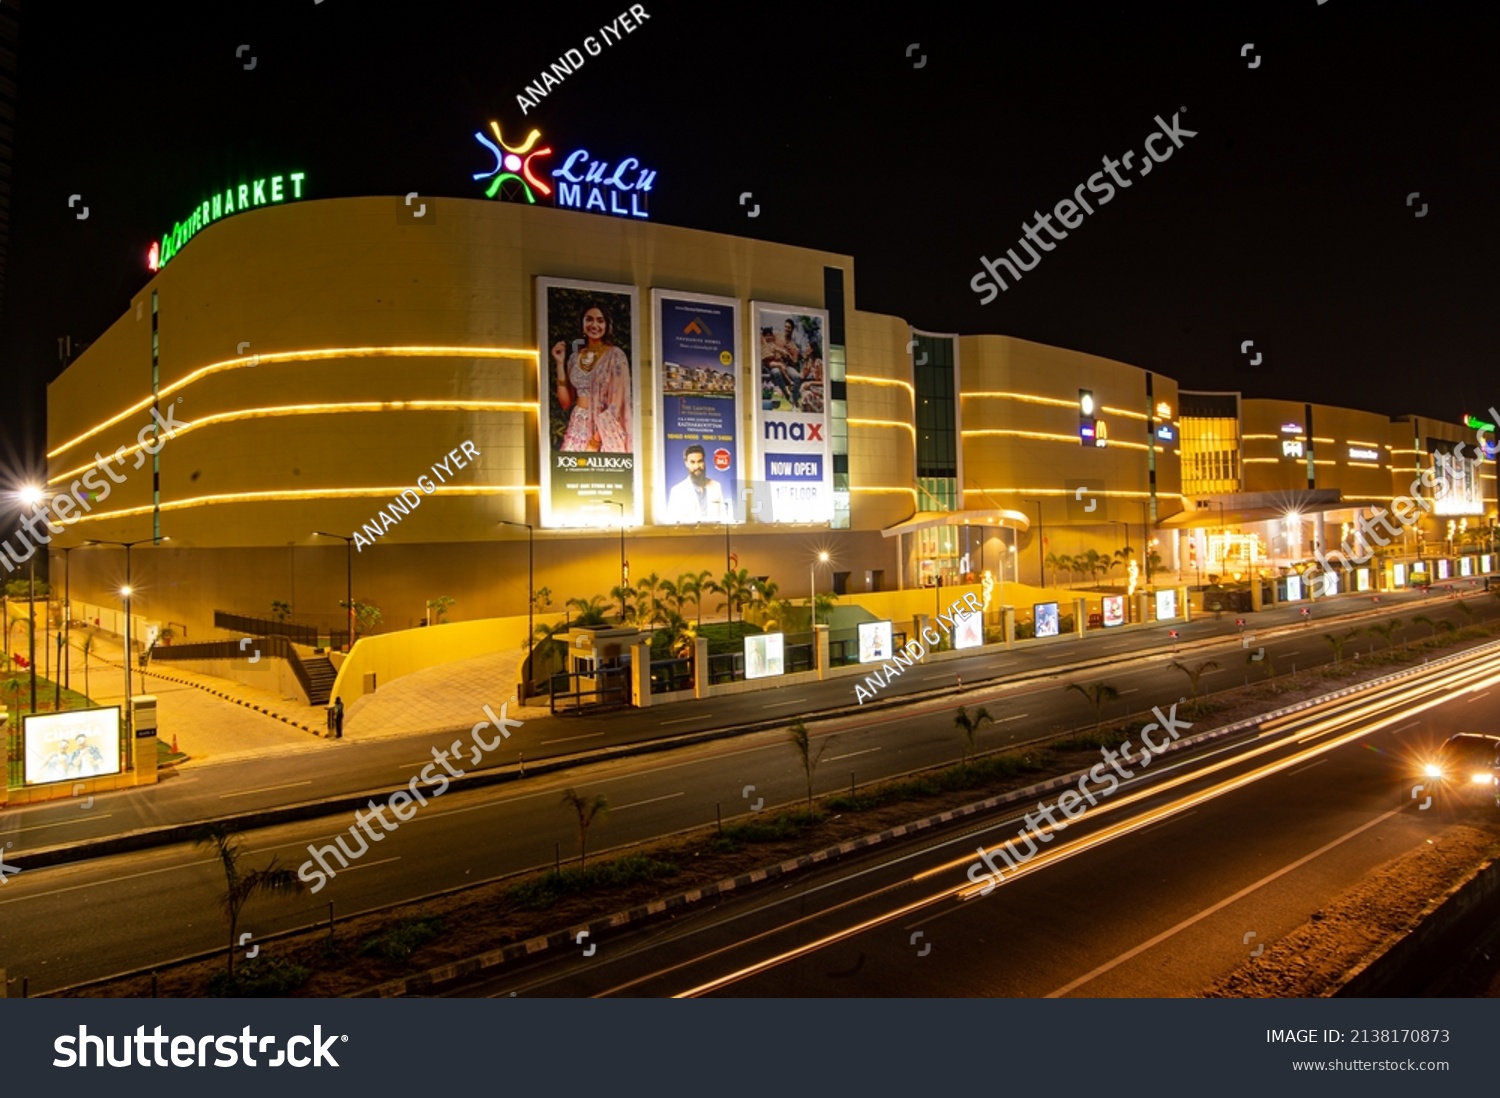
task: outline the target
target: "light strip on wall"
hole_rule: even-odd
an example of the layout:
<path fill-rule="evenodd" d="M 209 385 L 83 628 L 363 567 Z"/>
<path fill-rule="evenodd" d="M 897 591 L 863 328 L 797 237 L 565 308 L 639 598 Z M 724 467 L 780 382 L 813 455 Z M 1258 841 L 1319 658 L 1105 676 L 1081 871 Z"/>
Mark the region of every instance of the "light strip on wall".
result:
<path fill-rule="evenodd" d="M 1241 436 L 1243 440 L 1247 441 L 1252 440 L 1275 440 L 1279 438 L 1279 435 L 1269 434 L 1262 434 L 1256 433 L 1254 434 L 1245 434 Z"/>
<path fill-rule="evenodd" d="M 537 412 L 537 404 L 533 402 L 499 401 L 390 401 L 372 402 L 325 403 L 254 408 L 208 415 L 192 421 L 181 421 L 172 434 L 180 436 L 202 427 L 221 423 L 289 415 L 326 414 L 346 412 L 371 412 L 401 410 L 430 411 L 502 411 Z M 93 467 L 97 463 L 88 463 L 53 476 L 47 481 L 49 485 L 67 480 Z M 127 457 L 142 449 L 145 444 L 138 443 L 113 452 L 109 456 Z"/>
<path fill-rule="evenodd" d="M 1149 418 L 1146 414 L 1105 405 L 1101 405 L 1101 409 L 1105 412 L 1114 415 L 1139 420 L 1143 422 Z"/>
<path fill-rule="evenodd" d="M 1078 407 L 1078 401 L 1046 397 L 1036 395 L 1002 391 L 976 391 L 960 393 L 960 399 L 1007 399 L 1021 402 L 1068 408 L 1074 408 Z"/>
<path fill-rule="evenodd" d="M 160 510 L 166 511 L 195 506 L 251 502 L 288 502 L 347 499 L 354 497 L 393 498 L 414 486 L 408 485 L 378 488 L 313 489 L 218 494 L 160 503 Z M 474 496 L 510 492 L 537 493 L 536 485 L 482 485 L 459 487 L 437 486 L 431 495 Z M 105 512 L 99 511 L 78 516 L 61 524 L 69 527 L 83 522 L 130 517 L 153 513 L 152 505 Z"/>
<path fill-rule="evenodd" d="M 851 384 L 860 384 L 878 386 L 899 387 L 905 389 L 914 402 L 915 394 L 914 387 L 908 382 L 896 379 L 889 379 L 873 377 L 862 375 L 846 374 L 845 380 Z"/>
<path fill-rule="evenodd" d="M 1382 466 L 1375 463 L 1359 462 L 1351 461 L 1346 463 L 1349 467 L 1368 468 L 1380 470 Z"/>
<path fill-rule="evenodd" d="M 274 352 L 228 359 L 202 367 L 160 389 L 159 397 L 164 398 L 213 373 L 236 369 L 295 362 L 348 358 L 397 357 L 434 357 L 525 358 L 536 364 L 539 355 L 536 349 L 484 347 L 417 346 L 405 346 L 333 348 L 285 352 Z M 158 398 L 144 398 L 122 412 L 52 450 L 46 456 L 50 459 L 136 414 L 150 409 Z"/>
<path fill-rule="evenodd" d="M 912 436 L 913 444 L 915 444 L 917 433 L 915 426 L 909 423 L 882 420 L 849 418 L 846 423 L 851 427 L 881 427 L 908 430 Z"/>
<path fill-rule="evenodd" d="M 966 437 L 1001 436 L 1026 438 L 1038 440 L 1060 442 L 1078 446 L 1080 442 L 1078 435 L 1071 435 L 1008 429 L 976 429 L 960 431 L 961 436 Z M 1120 448 L 1140 450 L 1148 450 L 1147 444 L 1124 441 L 1110 436 L 1107 440 L 1107 448 Z"/>
<path fill-rule="evenodd" d="M 1076 490 L 1047 488 L 1011 487 L 1001 487 L 985 488 L 963 489 L 963 495 L 974 494 L 997 493 L 1059 496 L 1074 497 Z M 1111 491 L 1091 493 L 1109 498 L 1130 498 L 1149 499 L 1152 494 L 1146 491 Z M 1179 493 L 1156 492 L 1158 499 L 1182 499 L 1187 498 Z"/>

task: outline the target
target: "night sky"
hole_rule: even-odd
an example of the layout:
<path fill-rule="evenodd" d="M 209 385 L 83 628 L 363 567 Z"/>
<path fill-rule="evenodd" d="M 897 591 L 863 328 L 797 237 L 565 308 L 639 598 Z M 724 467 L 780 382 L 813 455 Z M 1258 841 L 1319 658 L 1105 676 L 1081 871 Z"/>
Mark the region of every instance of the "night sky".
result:
<path fill-rule="evenodd" d="M 22 13 L 8 282 L 0 323 L 6 480 L 43 469 L 45 384 L 57 371 L 57 336 L 95 339 L 147 280 L 145 249 L 211 191 L 246 177 L 305 170 L 309 198 L 419 193 L 478 198 L 471 174 L 491 166 L 471 135 L 497 118 L 509 140 L 531 127 L 656 168 L 653 221 L 838 251 L 856 259 L 856 307 L 900 316 L 926 330 L 1006 334 L 1108 356 L 1202 387 L 1452 419 L 1498 402 L 1496 251 L 1499 99 L 1491 33 L 1469 7 L 1351 0 L 1172 4 L 1000 3 L 948 17 L 906 4 L 894 21 L 852 5 L 837 15 L 804 3 L 712 7 L 642 4 L 651 18 L 604 47 L 600 34 L 629 4 L 401 4 L 355 0 L 109 5 L 30 1 Z M 986 306 L 970 285 L 981 258 L 1014 248 L 1026 225 L 1132 149 L 1131 186 L 1086 217 L 1021 280 Z M 524 117 L 515 97 L 551 63 L 593 35 L 602 47 Z M 1144 139 L 1179 112 L 1184 146 L 1140 176 Z M 80 194 L 90 217 L 78 221 L 68 195 Z M 1255 367 L 1239 348 L 1248 339 L 1264 359 Z M 752 219 L 738 199 L 747 190 L 761 212 Z"/>

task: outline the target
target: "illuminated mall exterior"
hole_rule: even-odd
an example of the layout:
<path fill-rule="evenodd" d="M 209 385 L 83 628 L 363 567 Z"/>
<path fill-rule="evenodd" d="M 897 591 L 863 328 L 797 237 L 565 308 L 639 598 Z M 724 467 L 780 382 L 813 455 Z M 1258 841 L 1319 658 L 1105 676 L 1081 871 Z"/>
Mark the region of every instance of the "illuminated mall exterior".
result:
<path fill-rule="evenodd" d="M 138 613 L 194 640 L 213 638 L 214 610 L 267 618 L 273 599 L 291 603 L 294 620 L 341 629 L 348 546 L 314 531 L 359 538 L 352 554 L 353 597 L 382 607 L 384 631 L 420 624 L 428 599 L 451 595 L 457 621 L 526 613 L 529 532 L 501 520 L 535 527 L 535 587 L 551 589 L 553 603 L 607 592 L 619 582 L 622 551 L 632 579 L 741 567 L 800 599 L 811 579 L 849 594 L 969 581 L 987 571 L 1030 584 L 1056 581 L 1048 558 L 1152 543 L 1173 583 L 1278 569 L 1337 543 L 1357 511 L 1406 494 L 1416 474 L 1474 431 L 1458 424 L 1317 405 L 1179 390 L 1176 381 L 1133 365 L 1004 336 L 923 333 L 901 318 L 857 310 L 854 260 L 844 255 L 686 229 L 638 217 L 490 199 L 425 199 L 431 220 L 418 220 L 400 197 L 321 199 L 307 196 L 200 222 L 110 328 L 49 387 L 49 484 L 55 493 L 123 445 L 123 482 L 52 542 L 54 581 L 64 580 L 59 551 L 92 540 L 143 542 L 133 553 Z M 558 380 L 537 302 L 548 280 L 635 291 L 636 495 L 626 504 L 591 507 L 549 527 L 540 487 L 551 482 L 538 427 Z M 656 292 L 716 302 L 734 318 L 732 374 L 741 387 L 724 490 L 740 501 L 734 523 L 663 524 L 663 503 L 682 466 L 663 457 Z M 756 348 L 755 303 L 818 316 L 825 425 L 806 464 L 830 491 L 828 513 L 813 521 L 768 507 L 766 398 Z M 1425 555 L 1494 524 L 1494 463 L 1486 463 L 1460 513 L 1424 517 L 1419 528 Z M 124 567 L 119 552 L 70 553 L 72 599 L 114 606 Z M 170 405 L 178 427 L 137 459 L 141 427 Z M 1420 551 L 1414 532 L 1400 543 L 1412 558 Z"/>

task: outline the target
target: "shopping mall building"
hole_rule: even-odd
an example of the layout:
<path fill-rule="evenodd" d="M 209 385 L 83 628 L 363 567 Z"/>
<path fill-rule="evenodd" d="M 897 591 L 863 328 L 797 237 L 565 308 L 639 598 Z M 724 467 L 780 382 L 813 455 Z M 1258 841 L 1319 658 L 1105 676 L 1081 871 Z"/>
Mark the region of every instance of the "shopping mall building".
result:
<path fill-rule="evenodd" d="M 742 568 L 801 598 L 811 582 L 849 594 L 998 578 L 1044 586 L 1076 577 L 1056 573 L 1055 558 L 1151 545 L 1174 585 L 1277 572 L 1341 541 L 1362 510 L 1387 506 L 1433 465 L 1460 480 L 1393 548 L 1413 559 L 1447 554 L 1457 575 L 1462 544 L 1491 534 L 1497 509 L 1493 462 L 1465 476 L 1451 452 L 1476 434 L 1463 424 L 1180 388 L 1174 380 L 1138 366 L 1002 335 L 922 332 L 900 317 L 859 311 L 852 257 L 654 223 L 622 173 L 589 178 L 541 202 L 474 199 L 377 197 L 320 200 L 302 175 L 217 192 L 152 249 L 156 271 L 120 318 L 49 386 L 49 490 L 87 501 L 52 544 L 52 577 L 82 603 L 116 605 L 125 555 L 101 548 L 59 556 L 88 540 L 131 542 L 135 612 L 192 640 L 213 638 L 215 610 L 267 618 L 273 601 L 289 603 L 293 619 L 339 631 L 345 594 L 382 607 L 384 631 L 420 625 L 428 599 L 451 596 L 455 621 L 526 613 L 529 535 L 534 534 L 534 581 L 559 609 L 568 598 L 603 595 L 628 578 Z M 1361 586 L 1407 581 L 1399 553 L 1373 565 Z"/>

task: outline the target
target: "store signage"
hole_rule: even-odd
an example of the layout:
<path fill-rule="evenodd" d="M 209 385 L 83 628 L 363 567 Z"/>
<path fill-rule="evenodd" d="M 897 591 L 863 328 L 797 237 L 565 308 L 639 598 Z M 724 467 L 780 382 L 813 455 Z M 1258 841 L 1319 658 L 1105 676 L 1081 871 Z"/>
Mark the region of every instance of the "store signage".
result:
<path fill-rule="evenodd" d="M 647 198 L 656 178 L 656 171 L 644 168 L 638 158 L 631 156 L 613 162 L 593 158 L 586 148 L 577 148 L 565 156 L 560 167 L 549 171 L 537 161 L 556 154 L 551 146 L 537 148 L 542 133 L 534 129 L 520 146 L 512 146 L 504 140 L 497 122 L 490 123 L 494 141 L 479 131 L 473 135 L 496 158 L 493 169 L 472 174 L 475 181 L 489 180 L 485 195 L 490 198 L 523 197 L 530 204 L 536 204 L 538 194 L 552 198 L 555 206 L 648 219 Z"/>
<path fill-rule="evenodd" d="M 1300 458 L 1304 456 L 1304 447 L 1302 441 L 1289 439 L 1282 442 L 1282 451 L 1284 457 Z"/>
<path fill-rule="evenodd" d="M 1281 425 L 1280 432 L 1288 434 L 1298 434 L 1302 432 L 1302 424 L 1288 422 Z"/>
<path fill-rule="evenodd" d="M 214 194 L 191 211 L 188 216 L 148 249 L 147 261 L 148 269 L 155 271 L 165 266 L 200 229 L 221 218 L 253 208 L 302 198 L 305 173 L 298 172 L 260 178 L 248 183 L 241 183 Z"/>
<path fill-rule="evenodd" d="M 1355 447 L 1349 447 L 1348 452 L 1349 460 L 1374 462 L 1379 460 L 1380 456 L 1379 450 Z"/>
<path fill-rule="evenodd" d="M 1176 440 L 1175 429 L 1169 424 L 1164 424 L 1156 428 L 1156 437 L 1160 440 L 1170 442 Z"/>
<path fill-rule="evenodd" d="M 1156 406 L 1156 411 L 1157 417 L 1166 420 L 1171 418 L 1171 408 L 1169 404 L 1165 402 L 1159 402 Z"/>

